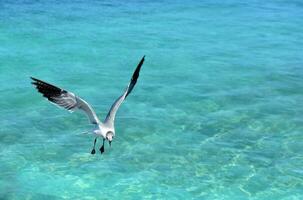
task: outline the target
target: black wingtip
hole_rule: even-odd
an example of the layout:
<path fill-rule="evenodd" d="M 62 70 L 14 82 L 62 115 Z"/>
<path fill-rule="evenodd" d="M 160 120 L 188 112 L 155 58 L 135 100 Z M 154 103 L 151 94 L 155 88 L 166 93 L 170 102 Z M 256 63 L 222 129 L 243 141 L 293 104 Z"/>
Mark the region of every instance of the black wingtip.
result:
<path fill-rule="evenodd" d="M 135 70 L 131 79 L 131 81 L 128 88 L 125 98 L 127 98 L 129 94 L 130 94 L 134 87 L 136 83 L 139 76 L 140 70 L 144 62 L 145 56 L 146 55 L 144 55 L 137 66 Z"/>
<path fill-rule="evenodd" d="M 37 79 L 33 78 L 35 77 L 30 77 L 30 78 L 33 82 L 30 83 L 34 85 L 37 83 Z"/>
<path fill-rule="evenodd" d="M 144 55 L 139 63 L 137 67 L 138 68 L 142 68 L 141 67 L 145 59 L 145 55 Z M 140 70 L 141 69 L 139 69 L 139 70 Z"/>
<path fill-rule="evenodd" d="M 32 77 L 29 78 L 34 81 L 36 82 L 41 80 L 38 79 L 33 77 Z"/>
<path fill-rule="evenodd" d="M 40 83 L 38 82 L 42 82 L 42 81 L 36 78 L 32 77 L 29 78 L 32 80 L 31 84 L 36 86 Z"/>

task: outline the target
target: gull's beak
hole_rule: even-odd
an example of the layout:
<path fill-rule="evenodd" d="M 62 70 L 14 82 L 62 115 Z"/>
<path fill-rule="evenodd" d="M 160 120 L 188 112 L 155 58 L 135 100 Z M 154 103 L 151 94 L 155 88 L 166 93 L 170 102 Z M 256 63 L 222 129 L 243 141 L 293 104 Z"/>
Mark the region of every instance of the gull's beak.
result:
<path fill-rule="evenodd" d="M 111 142 L 113 141 L 109 141 L 109 144 L 111 148 Z"/>

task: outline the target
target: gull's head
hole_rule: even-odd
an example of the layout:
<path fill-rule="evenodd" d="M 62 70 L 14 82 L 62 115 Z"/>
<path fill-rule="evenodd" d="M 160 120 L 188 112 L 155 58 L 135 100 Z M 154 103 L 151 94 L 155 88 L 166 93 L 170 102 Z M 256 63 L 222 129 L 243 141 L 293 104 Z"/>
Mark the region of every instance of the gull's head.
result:
<path fill-rule="evenodd" d="M 114 137 L 114 133 L 110 131 L 108 133 L 107 131 L 106 138 L 108 140 L 110 145 L 111 145 L 111 143 Z"/>

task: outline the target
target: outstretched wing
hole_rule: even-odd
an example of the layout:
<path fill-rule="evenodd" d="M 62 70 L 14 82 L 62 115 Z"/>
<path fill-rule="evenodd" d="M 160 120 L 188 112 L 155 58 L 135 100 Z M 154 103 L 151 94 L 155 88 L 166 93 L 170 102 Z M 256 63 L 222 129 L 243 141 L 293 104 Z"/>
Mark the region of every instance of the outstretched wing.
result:
<path fill-rule="evenodd" d="M 110 125 L 108 126 L 112 126 L 114 125 L 114 121 L 116 113 L 119 108 L 119 107 L 121 104 L 131 92 L 133 89 L 136 83 L 139 76 L 140 70 L 143 64 L 145 56 L 143 56 L 141 60 L 137 66 L 134 72 L 130 82 L 124 93 L 117 99 L 111 107 L 110 111 L 109 111 L 105 120 L 104 123 Z"/>
<path fill-rule="evenodd" d="M 71 92 L 69 92 L 60 88 L 40 80 L 32 77 L 30 78 L 34 81 L 32 83 L 41 94 L 51 102 L 72 112 L 77 109 L 83 110 L 87 115 L 89 119 L 92 124 L 98 124 L 99 120 L 91 106 L 85 101 Z"/>

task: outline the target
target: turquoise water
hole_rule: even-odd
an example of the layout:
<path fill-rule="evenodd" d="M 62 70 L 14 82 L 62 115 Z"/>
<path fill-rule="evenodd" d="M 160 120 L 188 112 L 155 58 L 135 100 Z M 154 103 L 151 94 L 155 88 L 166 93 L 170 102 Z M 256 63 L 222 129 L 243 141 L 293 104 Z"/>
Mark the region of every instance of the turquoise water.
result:
<path fill-rule="evenodd" d="M 238 0 L 218 1 L 154 1 L 144 0 L 120 1 L 116 0 L 100 1 L 68 1 L 0 0 L 0 193 L 0 199 L 207 199 L 256 200 L 281 199 L 292 200 L 303 199 L 303 44 L 303 3 L 299 1 L 270 0 L 265 2 L 258 0 L 242 2 Z M 29 76 L 33 76 L 58 85 L 77 94 L 92 104 L 101 119 L 105 117 L 109 107 L 125 88 L 137 63 L 144 54 L 146 59 L 136 88 L 119 110 L 116 121 L 116 137 L 110 149 L 106 144 L 105 155 L 90 155 L 94 137 L 80 134 L 91 128 L 84 114 L 78 112 L 71 114 L 50 104 L 39 95 L 30 84 Z"/>

